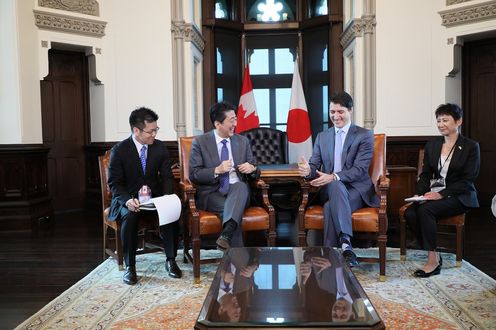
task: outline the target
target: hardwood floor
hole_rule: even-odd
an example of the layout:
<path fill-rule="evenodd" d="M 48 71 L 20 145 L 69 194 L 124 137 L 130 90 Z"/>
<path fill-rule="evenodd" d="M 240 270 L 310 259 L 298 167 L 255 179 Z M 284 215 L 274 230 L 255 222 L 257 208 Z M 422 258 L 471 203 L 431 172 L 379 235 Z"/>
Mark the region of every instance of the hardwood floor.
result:
<path fill-rule="evenodd" d="M 86 275 L 102 262 L 102 224 L 99 216 L 87 216 L 82 213 L 65 213 L 55 217 L 52 223 L 40 225 L 37 233 L 23 232 L 0 232 L 0 329 L 12 329 L 36 312 L 49 302 Z"/>
<path fill-rule="evenodd" d="M 99 215 L 90 215 L 82 213 L 66 213 L 57 215 L 51 224 L 40 224 L 38 233 L 22 232 L 0 232 L 0 329 L 12 329 L 18 325 L 87 274 L 102 262 L 102 225 Z M 464 259 L 468 261 L 487 274 L 496 279 L 496 240 L 494 236 L 496 232 L 496 220 L 487 208 L 482 208 L 468 213 L 466 224 L 465 247 Z M 396 246 L 398 239 L 391 232 L 388 246 Z"/>

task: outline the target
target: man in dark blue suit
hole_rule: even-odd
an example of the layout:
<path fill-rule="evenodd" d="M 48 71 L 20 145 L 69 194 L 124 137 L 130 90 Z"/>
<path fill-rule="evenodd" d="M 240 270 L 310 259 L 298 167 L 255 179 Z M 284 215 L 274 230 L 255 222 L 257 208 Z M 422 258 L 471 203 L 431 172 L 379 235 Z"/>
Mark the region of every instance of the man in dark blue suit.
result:
<path fill-rule="evenodd" d="M 109 166 L 109 176 L 108 183 L 112 193 L 112 199 L 109 216 L 109 220 L 122 219 L 121 237 L 126 268 L 123 278 L 124 283 L 131 285 L 137 283 L 135 264 L 137 244 L 138 221 L 142 213 L 151 211 L 140 211 L 138 196 L 138 192 L 146 185 L 151 191 L 152 198 L 173 193 L 173 179 L 170 159 L 166 146 L 162 141 L 155 139 L 159 127 L 157 125 L 158 115 L 152 110 L 143 107 L 135 110 L 130 114 L 129 121 L 132 135 L 119 143 L 112 148 Z M 175 278 L 181 277 L 182 273 L 175 261 L 177 255 L 178 235 L 178 221 L 160 227 L 160 233 L 164 243 L 164 249 L 166 256 L 166 270 L 169 276 Z"/>
<path fill-rule="evenodd" d="M 353 108 L 353 99 L 347 92 L 341 92 L 331 96 L 329 115 L 334 126 L 322 132 L 317 136 L 314 146 L 312 156 L 308 162 L 303 158 L 299 165 L 300 175 L 311 180 L 311 186 L 321 187 L 320 192 L 324 206 L 324 246 L 341 247 L 345 258 L 352 267 L 358 263 L 351 246 L 352 228 L 352 212 L 367 205 L 371 207 L 379 207 L 379 200 L 368 172 L 370 163 L 373 156 L 374 140 L 372 131 L 363 128 L 352 124 L 351 120 Z"/>

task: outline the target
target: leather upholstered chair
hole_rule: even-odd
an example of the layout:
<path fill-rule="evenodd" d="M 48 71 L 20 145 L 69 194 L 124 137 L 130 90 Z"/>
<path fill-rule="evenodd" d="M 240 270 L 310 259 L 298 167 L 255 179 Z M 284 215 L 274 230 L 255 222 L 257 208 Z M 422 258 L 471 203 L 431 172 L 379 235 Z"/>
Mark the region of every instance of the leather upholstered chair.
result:
<path fill-rule="evenodd" d="M 248 138 L 250 142 L 252 152 L 257 160 L 258 164 L 264 165 L 269 164 L 288 164 L 288 146 L 287 133 L 279 130 L 265 127 L 258 127 L 240 133 Z M 300 183 L 289 181 L 277 182 L 277 180 L 270 180 L 269 199 L 277 211 L 295 211 L 300 203 Z M 259 196 L 255 195 L 254 198 L 259 201 Z"/>
<path fill-rule="evenodd" d="M 102 197 L 103 221 L 103 259 L 108 255 L 116 259 L 119 269 L 123 271 L 123 253 L 121 239 L 121 220 L 110 221 L 108 218 L 112 196 L 112 194 L 108 185 L 108 170 L 111 150 L 107 150 L 105 154 L 99 157 L 99 162 L 100 178 Z M 138 225 L 139 246 L 136 254 L 142 254 L 160 251 L 161 248 L 145 241 L 147 231 L 158 231 L 159 226 L 158 215 L 153 212 L 147 212 L 146 216 L 140 218 Z M 108 229 L 114 230 L 114 234 L 111 238 L 108 233 Z M 110 247 L 112 241 L 113 243 L 113 248 Z"/>
<path fill-rule="evenodd" d="M 246 136 L 250 141 L 252 152 L 259 164 L 284 164 L 288 163 L 288 146 L 286 132 L 275 129 L 264 127 L 258 127 L 239 133 L 242 135 Z"/>
<path fill-rule="evenodd" d="M 369 174 L 375 186 L 376 191 L 380 199 L 380 208 L 367 207 L 356 210 L 352 214 L 352 221 L 353 235 L 358 237 L 362 236 L 376 241 L 379 249 L 379 258 L 369 258 L 359 257 L 358 259 L 362 261 L 368 261 L 379 262 L 380 266 L 380 280 L 385 281 L 386 248 L 388 223 L 386 211 L 387 207 L 387 194 L 389 189 L 390 181 L 387 177 L 386 168 L 386 138 L 385 134 L 374 134 L 374 154 L 369 169 Z M 303 192 L 303 198 L 298 217 L 299 227 L 299 240 L 300 246 L 306 246 L 307 242 L 306 234 L 309 229 L 323 230 L 324 226 L 323 206 L 319 205 L 307 206 L 309 190 L 308 186 L 302 186 Z"/>
<path fill-rule="evenodd" d="M 194 137 L 181 137 L 179 141 L 181 170 L 180 185 L 184 193 L 182 197 L 186 205 L 186 209 L 184 225 L 184 254 L 185 262 L 188 260 L 193 263 L 194 278 L 197 282 L 200 277 L 200 264 L 214 262 L 218 259 L 201 259 L 200 253 L 201 237 L 208 235 L 220 235 L 222 228 L 222 220 L 214 213 L 197 209 L 195 198 L 196 190 L 195 186 L 189 179 L 190 154 Z M 267 242 L 268 246 L 275 246 L 276 233 L 275 228 L 275 213 L 273 208 L 268 199 L 268 185 L 259 179 L 255 184 L 257 189 L 262 190 L 263 202 L 263 207 L 253 206 L 248 207 L 243 214 L 242 225 L 242 231 L 256 231 L 263 230 L 267 232 Z M 192 254 L 188 253 L 191 246 Z"/>
<path fill-rule="evenodd" d="M 438 225 L 451 226 L 456 226 L 456 266 L 459 267 L 461 266 L 463 254 L 463 240 L 465 217 L 465 213 L 457 215 L 440 219 L 437 221 Z M 400 259 L 404 262 L 406 259 L 406 220 L 404 216 L 406 209 L 413 203 L 409 203 L 402 206 L 399 211 L 400 219 Z M 418 177 L 422 171 L 424 155 L 424 148 L 419 150 L 418 173 Z"/>

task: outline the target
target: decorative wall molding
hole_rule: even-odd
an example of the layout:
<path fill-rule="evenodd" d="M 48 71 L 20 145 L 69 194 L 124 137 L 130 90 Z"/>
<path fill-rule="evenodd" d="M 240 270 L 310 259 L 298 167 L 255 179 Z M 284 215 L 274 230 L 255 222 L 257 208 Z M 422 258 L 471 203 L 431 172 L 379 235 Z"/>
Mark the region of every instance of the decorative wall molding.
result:
<path fill-rule="evenodd" d="M 446 0 L 446 4 L 447 6 L 461 3 L 472 1 L 473 0 Z"/>
<path fill-rule="evenodd" d="M 102 37 L 105 35 L 105 30 L 106 22 L 98 20 L 94 20 L 60 14 L 50 13 L 34 10 L 35 22 L 36 26 L 46 29 L 93 36 Z"/>
<path fill-rule="evenodd" d="M 476 22 L 483 21 L 496 18 L 496 1 L 488 1 L 488 2 L 477 4 L 472 5 L 468 5 L 464 7 L 445 10 L 439 12 L 442 19 L 442 25 L 448 27 L 466 24 L 471 24 Z"/>
<path fill-rule="evenodd" d="M 183 21 L 172 21 L 172 32 L 175 39 L 184 39 L 187 41 L 191 42 L 203 53 L 205 46 L 205 40 L 202 35 L 200 31 L 197 29 L 195 25 L 190 23 L 186 23 Z"/>
<path fill-rule="evenodd" d="M 99 3 L 95 0 L 38 0 L 38 4 L 40 7 L 44 7 L 61 10 L 76 12 L 88 15 L 99 16 Z"/>
<path fill-rule="evenodd" d="M 368 33 L 372 34 L 374 31 L 376 23 L 375 16 L 364 16 L 361 18 L 356 18 L 350 21 L 350 22 L 340 36 L 340 42 L 344 50 L 352 43 L 354 39 L 359 37 L 363 37 L 363 35 Z"/>

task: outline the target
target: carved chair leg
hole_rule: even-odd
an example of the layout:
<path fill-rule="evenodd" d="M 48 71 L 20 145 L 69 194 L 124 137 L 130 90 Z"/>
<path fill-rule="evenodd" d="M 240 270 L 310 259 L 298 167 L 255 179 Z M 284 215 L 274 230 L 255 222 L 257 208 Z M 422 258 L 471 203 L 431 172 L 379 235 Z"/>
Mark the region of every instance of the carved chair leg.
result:
<path fill-rule="evenodd" d="M 189 230 L 186 225 L 184 225 L 183 230 L 183 262 L 186 263 L 188 262 L 187 254 L 190 246 L 190 241 Z M 186 219 L 185 221 L 187 221 Z"/>
<path fill-rule="evenodd" d="M 401 261 L 405 261 L 406 259 L 406 221 L 404 217 L 405 216 L 400 216 L 400 259 Z"/>
<path fill-rule="evenodd" d="M 457 243 L 456 244 L 456 267 L 460 267 L 462 262 L 463 248 L 463 239 L 464 229 L 464 225 L 457 225 L 456 228 Z"/>
<path fill-rule="evenodd" d="M 116 230 L 115 233 L 115 240 L 117 255 L 117 259 L 119 271 L 124 269 L 123 262 L 123 252 L 121 238 L 121 234 L 120 230 Z"/>
<path fill-rule="evenodd" d="M 103 260 L 106 260 L 107 256 L 106 250 L 107 246 L 107 226 L 104 222 L 103 224 Z"/>
<path fill-rule="evenodd" d="M 200 278 L 200 239 L 196 238 L 192 238 L 193 267 L 193 271 L 195 280 L 199 280 Z"/>
<path fill-rule="evenodd" d="M 380 271 L 380 275 L 379 279 L 380 281 L 384 281 L 386 280 L 386 276 L 385 272 L 386 268 L 386 239 L 384 238 L 380 238 L 378 239 L 379 249 L 379 253 Z"/>

